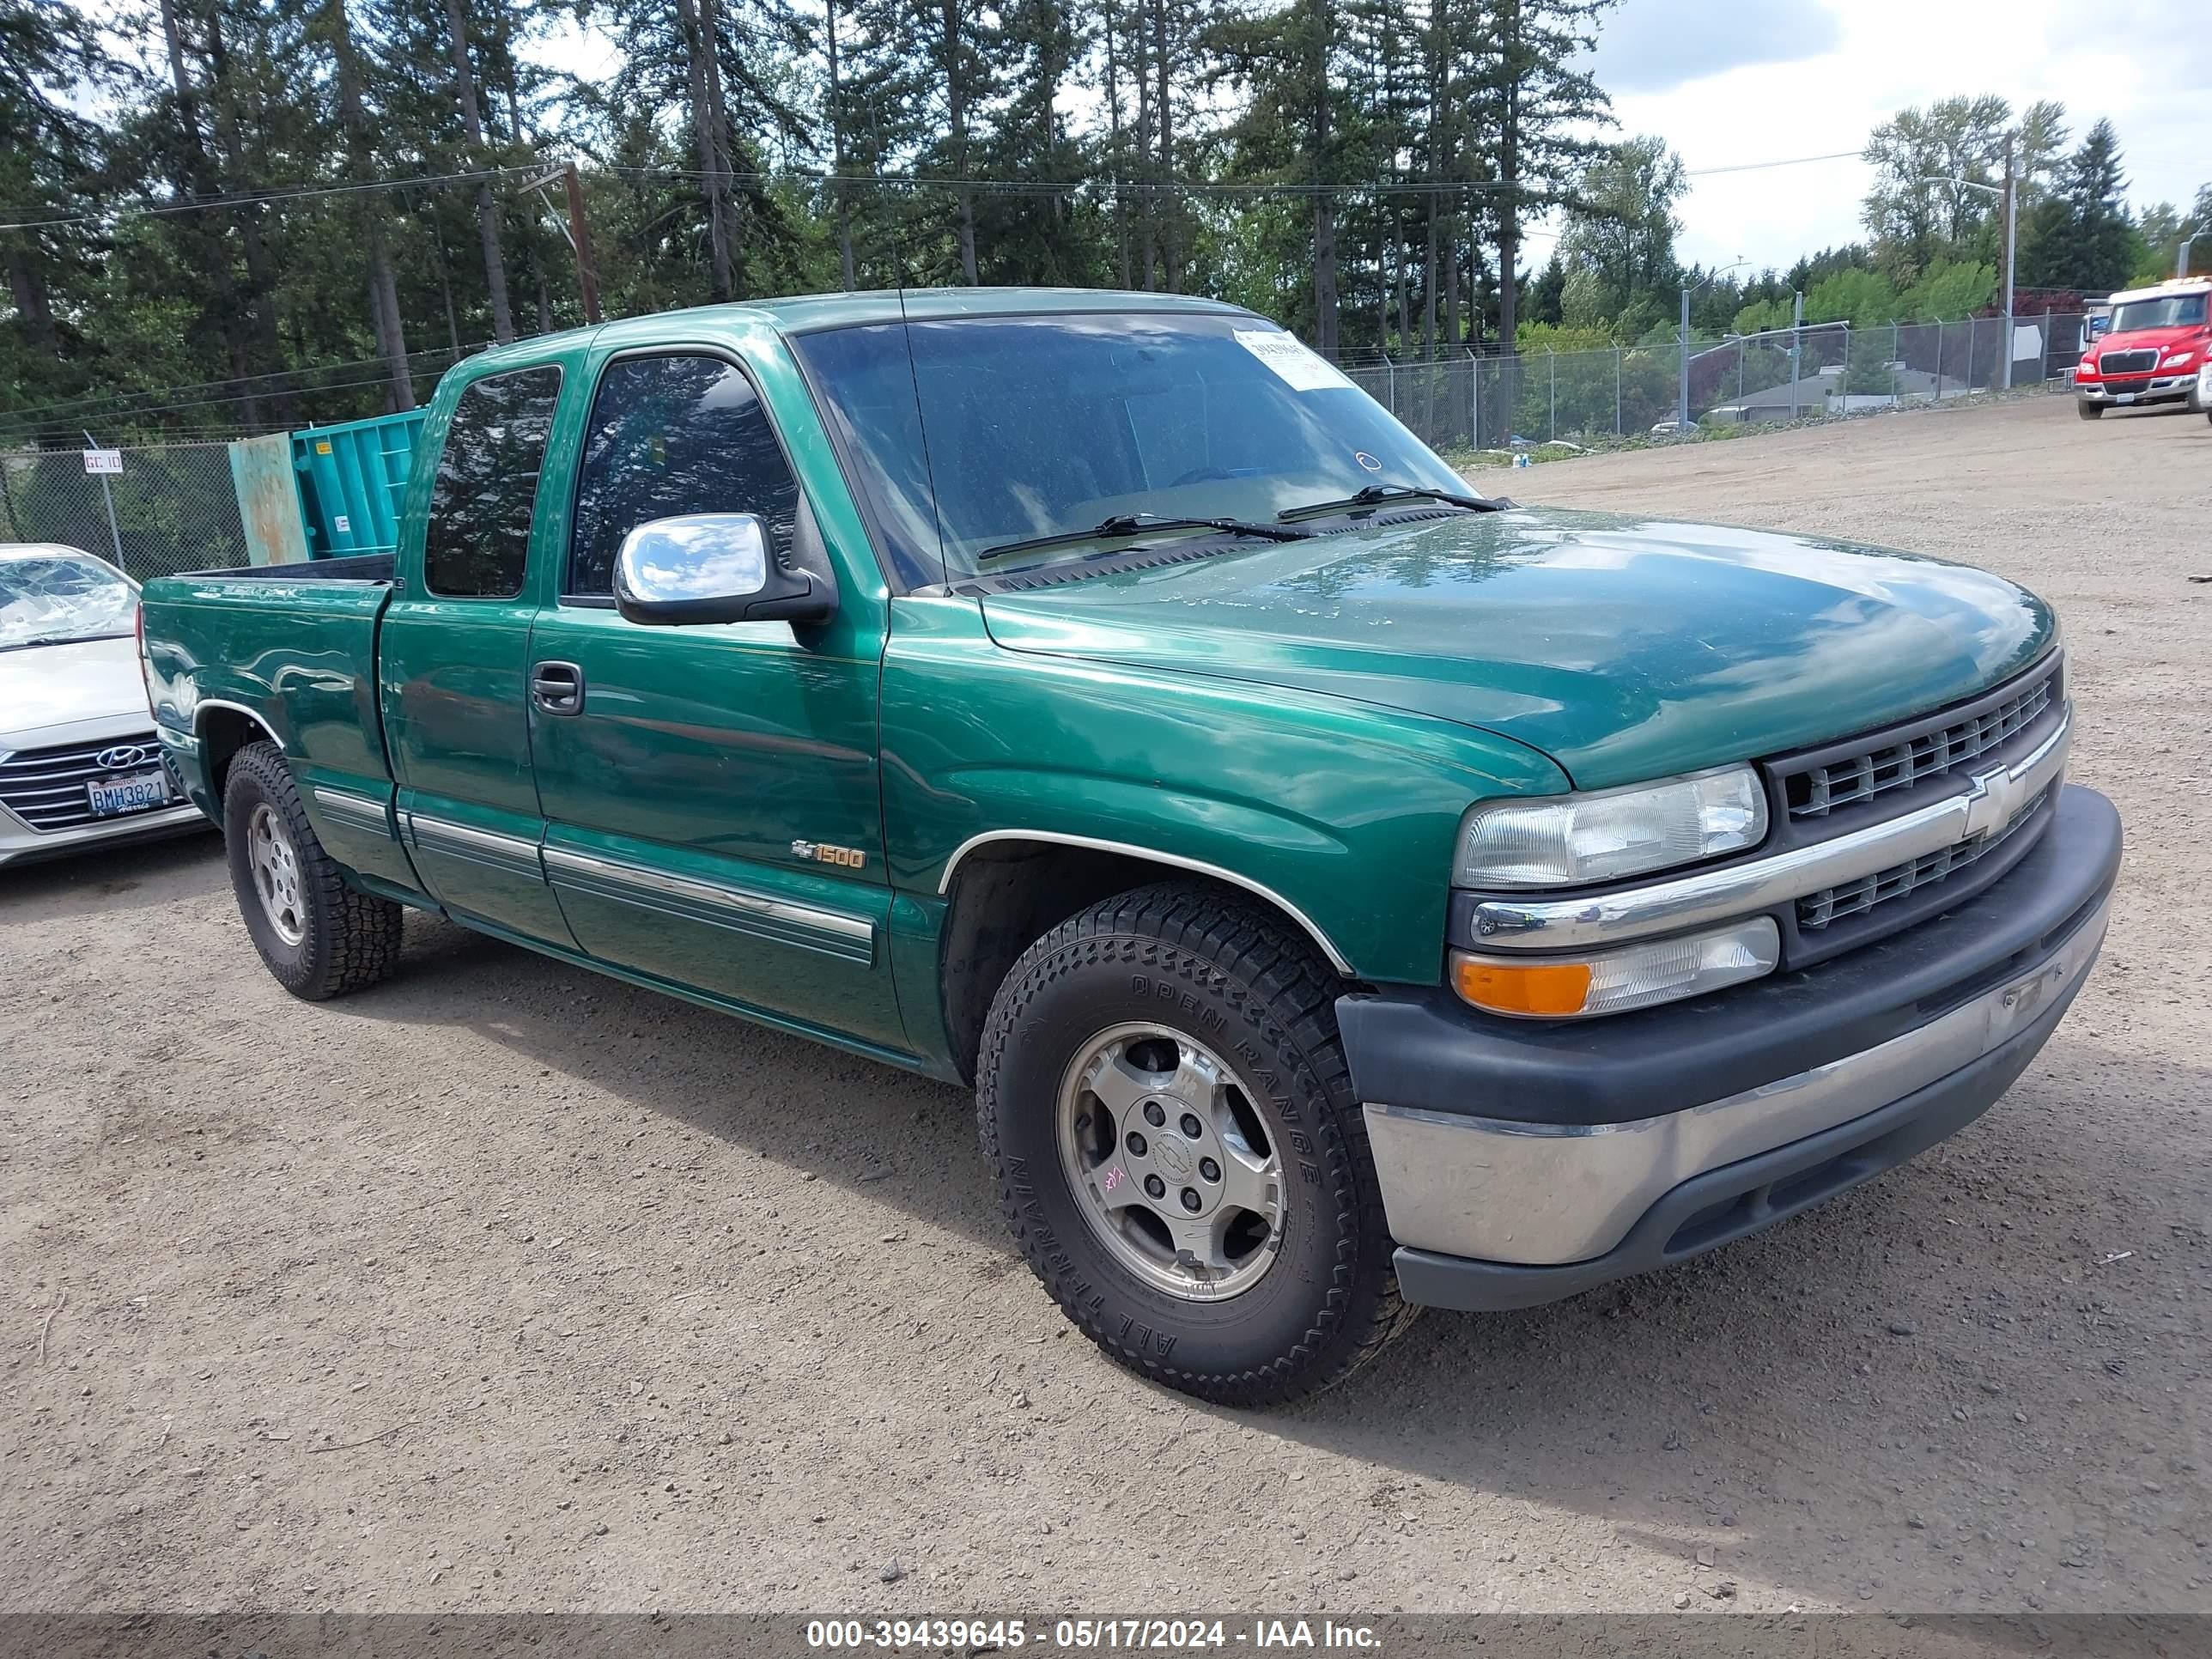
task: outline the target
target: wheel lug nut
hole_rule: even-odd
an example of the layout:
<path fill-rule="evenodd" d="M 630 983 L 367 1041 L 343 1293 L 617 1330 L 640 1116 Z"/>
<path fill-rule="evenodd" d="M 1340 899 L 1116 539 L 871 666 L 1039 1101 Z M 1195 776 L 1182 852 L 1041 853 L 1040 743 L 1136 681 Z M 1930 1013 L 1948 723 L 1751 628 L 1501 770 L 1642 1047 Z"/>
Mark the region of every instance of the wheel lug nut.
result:
<path fill-rule="evenodd" d="M 1202 1126 L 1199 1119 L 1193 1114 L 1184 1113 L 1180 1121 L 1180 1128 L 1186 1138 L 1197 1139 L 1202 1133 Z"/>
<path fill-rule="evenodd" d="M 1143 1158 L 1148 1150 L 1148 1143 L 1144 1134 L 1132 1130 L 1126 1138 L 1127 1149 L 1133 1157 Z"/>
<path fill-rule="evenodd" d="M 1221 1178 L 1221 1170 L 1218 1163 L 1211 1158 L 1204 1158 L 1200 1162 L 1200 1171 L 1204 1179 L 1211 1182 L 1218 1182 Z"/>
<path fill-rule="evenodd" d="M 1147 1103 L 1142 1109 L 1146 1121 L 1155 1128 L 1164 1127 L 1165 1121 L 1165 1115 L 1162 1108 L 1156 1103 Z"/>
<path fill-rule="evenodd" d="M 1144 1182 L 1144 1188 L 1148 1195 L 1156 1200 L 1162 1198 L 1165 1195 L 1165 1184 L 1157 1174 L 1146 1176 Z"/>
<path fill-rule="evenodd" d="M 1186 1188 L 1182 1190 L 1180 1196 L 1183 1206 L 1187 1211 L 1194 1212 L 1201 1207 L 1202 1201 L 1199 1194 L 1193 1188 Z"/>

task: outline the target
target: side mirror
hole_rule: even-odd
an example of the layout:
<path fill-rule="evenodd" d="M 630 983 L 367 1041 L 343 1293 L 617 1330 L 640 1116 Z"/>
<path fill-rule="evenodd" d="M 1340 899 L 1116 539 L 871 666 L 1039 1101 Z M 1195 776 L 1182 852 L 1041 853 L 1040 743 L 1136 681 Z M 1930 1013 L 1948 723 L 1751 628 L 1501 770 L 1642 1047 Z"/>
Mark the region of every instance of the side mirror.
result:
<path fill-rule="evenodd" d="M 703 514 L 659 519 L 635 527 L 625 537 L 617 556 L 613 584 L 617 611 L 627 621 L 646 625 L 684 625 L 769 620 L 819 623 L 836 611 L 836 588 L 812 574 L 775 560 L 766 526 L 760 516 L 749 514 Z"/>

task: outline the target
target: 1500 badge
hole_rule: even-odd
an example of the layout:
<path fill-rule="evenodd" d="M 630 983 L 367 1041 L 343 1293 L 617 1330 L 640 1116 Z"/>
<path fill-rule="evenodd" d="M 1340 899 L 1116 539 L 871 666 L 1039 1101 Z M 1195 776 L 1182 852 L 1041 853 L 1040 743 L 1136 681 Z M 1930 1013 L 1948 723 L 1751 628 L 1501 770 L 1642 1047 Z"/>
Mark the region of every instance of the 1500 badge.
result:
<path fill-rule="evenodd" d="M 856 870 L 865 866 L 866 854 L 862 850 L 799 839 L 791 842 L 791 851 L 794 856 L 804 860 L 818 862 Z"/>

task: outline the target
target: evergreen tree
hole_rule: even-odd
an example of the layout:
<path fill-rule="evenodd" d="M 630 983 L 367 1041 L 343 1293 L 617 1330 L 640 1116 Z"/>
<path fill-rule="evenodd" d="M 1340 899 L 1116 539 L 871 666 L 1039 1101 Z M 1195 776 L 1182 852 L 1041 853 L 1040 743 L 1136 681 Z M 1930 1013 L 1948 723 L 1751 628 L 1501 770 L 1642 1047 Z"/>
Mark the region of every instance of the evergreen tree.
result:
<path fill-rule="evenodd" d="M 33 395 L 57 395 L 80 384 L 80 370 L 71 363 L 85 351 L 87 343 L 75 323 L 56 314 L 55 291 L 89 279 L 100 257 L 96 240 L 80 219 L 93 207 L 90 185 L 100 159 L 96 129 L 69 100 L 72 90 L 109 82 L 115 72 L 88 16 L 64 0 L 0 0 L 0 198 L 27 228 L 0 231 L 0 262 L 4 262 L 13 316 L 2 362 L 12 380 Z"/>
<path fill-rule="evenodd" d="M 2093 295 L 2124 287 L 2136 262 L 2136 243 L 2121 196 L 2125 185 L 2117 137 L 2109 121 L 2100 119 L 2063 166 L 2056 193 L 2039 204 L 2023 230 L 2019 279 L 2025 285 L 2071 289 Z"/>
<path fill-rule="evenodd" d="M 1474 87 L 1475 122 L 1486 136 L 1498 186 L 1492 196 L 1498 269 L 1500 274 L 1499 332 L 1510 343 L 1518 321 L 1517 270 L 1523 224 L 1528 215 L 1571 202 L 1576 181 L 1601 146 L 1586 134 L 1591 126 L 1610 120 L 1610 102 L 1585 66 L 1605 0 L 1486 0 L 1489 51 Z"/>

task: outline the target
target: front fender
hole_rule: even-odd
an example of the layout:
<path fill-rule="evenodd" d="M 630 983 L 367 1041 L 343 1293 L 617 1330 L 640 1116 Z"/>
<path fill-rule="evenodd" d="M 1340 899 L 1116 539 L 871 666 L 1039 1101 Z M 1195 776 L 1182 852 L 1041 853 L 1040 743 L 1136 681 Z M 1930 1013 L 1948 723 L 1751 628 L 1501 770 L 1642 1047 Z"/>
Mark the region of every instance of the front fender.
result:
<path fill-rule="evenodd" d="M 993 839 L 1030 837 L 1144 852 L 1173 866 L 1206 870 L 1274 899 L 1314 933 L 1342 973 L 1366 981 L 1436 984 L 1441 977 L 1453 838 L 1464 810 L 1478 799 L 1565 792 L 1566 775 L 1538 751 L 1477 729 L 1322 694 L 1006 650 L 989 641 L 975 601 L 945 598 L 898 599 L 884 675 L 882 755 L 889 871 L 896 886 L 933 896 L 948 885 L 958 857 Z"/>

